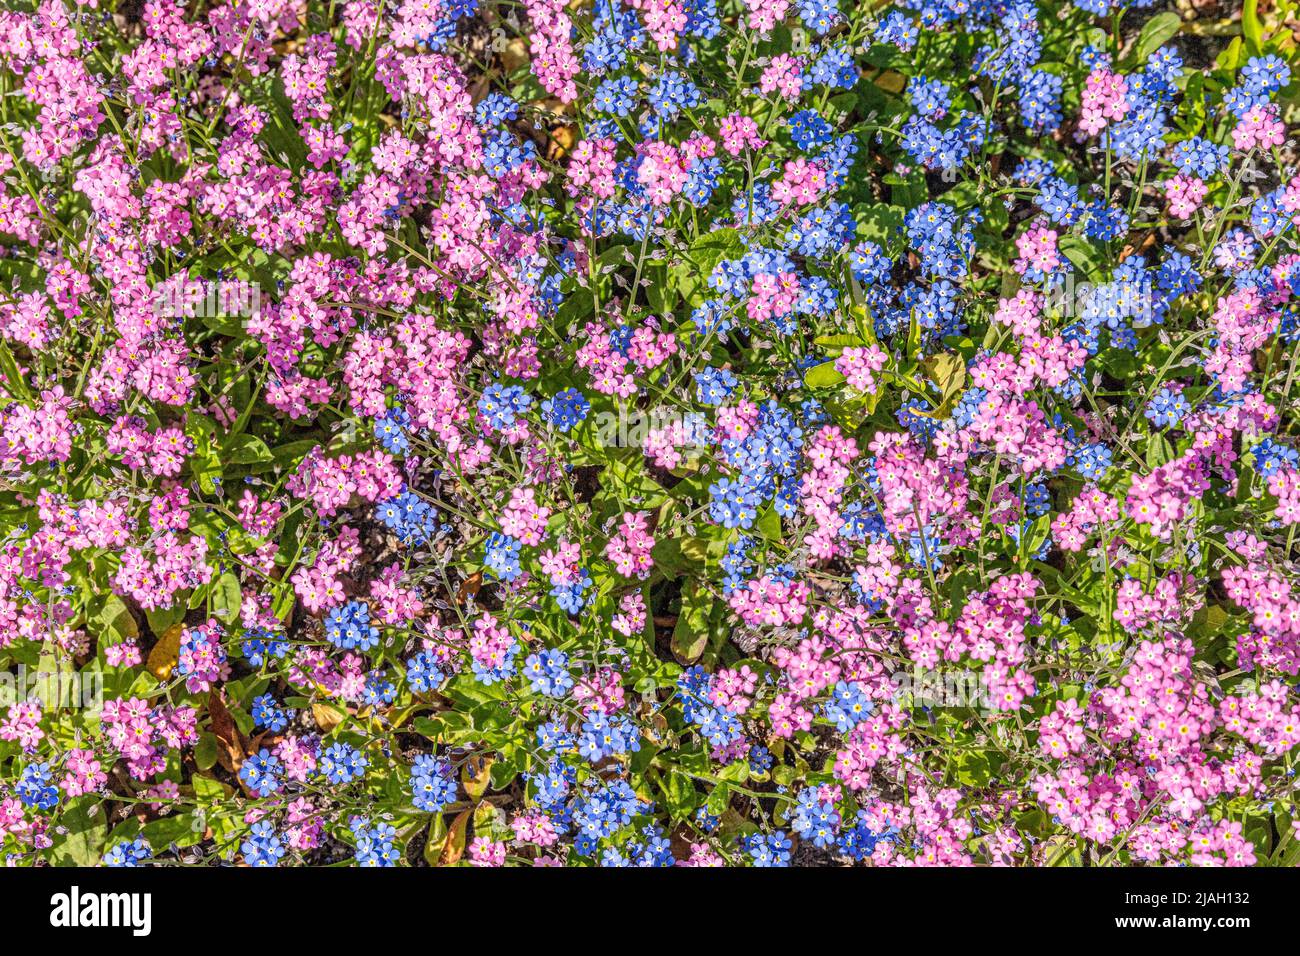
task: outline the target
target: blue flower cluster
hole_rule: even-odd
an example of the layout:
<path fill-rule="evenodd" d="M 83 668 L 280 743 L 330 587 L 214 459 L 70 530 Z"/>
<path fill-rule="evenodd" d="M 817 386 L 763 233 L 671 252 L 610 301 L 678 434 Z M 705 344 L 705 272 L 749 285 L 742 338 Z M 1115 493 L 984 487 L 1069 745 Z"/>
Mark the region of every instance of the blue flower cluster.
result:
<path fill-rule="evenodd" d="M 104 854 L 102 861 L 105 866 L 112 867 L 137 867 L 143 862 L 152 858 L 153 854 L 152 850 L 148 843 L 143 837 L 137 836 L 133 840 L 115 844 Z"/>
<path fill-rule="evenodd" d="M 318 764 L 318 769 L 331 784 L 347 784 L 364 776 L 369 761 L 360 750 L 344 742 L 337 742 L 323 749 Z"/>
<path fill-rule="evenodd" d="M 508 582 L 516 580 L 523 573 L 520 561 L 521 541 L 505 534 L 494 532 L 488 536 L 485 545 L 484 566 L 498 578 Z"/>
<path fill-rule="evenodd" d="M 590 762 L 594 763 L 605 758 L 640 750 L 640 728 L 625 714 L 607 715 L 593 708 L 587 711 L 577 736 L 576 745 L 579 754 Z"/>
<path fill-rule="evenodd" d="M 386 451 L 394 455 L 404 455 L 409 451 L 410 445 L 407 429 L 411 420 L 409 414 L 399 406 L 388 410 L 386 414 L 376 419 L 374 425 L 374 434 Z"/>
<path fill-rule="evenodd" d="M 412 762 L 410 778 L 410 785 L 414 806 L 423 811 L 433 813 L 441 812 L 447 805 L 455 800 L 457 792 L 457 785 L 449 761 L 429 754 L 418 754 Z"/>
<path fill-rule="evenodd" d="M 447 677 L 438 664 L 437 659 L 433 651 L 425 649 L 418 652 L 406 661 L 406 680 L 411 689 L 417 693 L 428 693 L 434 691 Z"/>
<path fill-rule="evenodd" d="M 376 506 L 375 513 L 377 519 L 396 534 L 401 544 L 418 546 L 427 545 L 442 530 L 434 507 L 404 486 L 396 495 L 381 502 Z"/>
<path fill-rule="evenodd" d="M 401 855 L 395 847 L 396 829 L 389 824 L 383 822 L 372 825 L 362 817 L 355 817 L 351 822 L 351 829 L 355 842 L 355 859 L 361 867 L 395 867 Z"/>
<path fill-rule="evenodd" d="M 517 417 L 525 413 L 531 405 L 533 398 L 520 386 L 495 383 L 485 389 L 477 405 L 478 410 L 492 430 L 503 430 L 511 428 L 515 423 Z"/>
<path fill-rule="evenodd" d="M 46 810 L 54 808 L 60 802 L 60 791 L 53 783 L 53 779 L 49 764 L 44 762 L 29 763 L 22 771 L 14 790 L 20 801 L 26 806 Z"/>
<path fill-rule="evenodd" d="M 252 826 L 241 843 L 240 850 L 249 866 L 256 867 L 275 867 L 286 852 L 284 845 L 269 821 L 261 820 Z"/>
<path fill-rule="evenodd" d="M 864 687 L 860 683 L 839 681 L 835 686 L 831 697 L 824 705 L 824 716 L 835 723 L 838 730 L 844 732 L 850 730 L 868 717 L 875 708 Z"/>
<path fill-rule="evenodd" d="M 770 400 L 760 407 L 758 425 L 743 439 L 724 439 L 720 444 L 719 457 L 729 467 L 736 469 L 735 478 L 721 478 L 710 486 L 710 517 L 726 528 L 751 528 L 757 519 L 759 508 L 770 502 L 777 516 L 788 517 L 794 515 L 797 489 L 794 479 L 803 445 L 803 432 L 791 411 Z"/>
<path fill-rule="evenodd" d="M 533 691 L 553 697 L 562 697 L 574 686 L 574 679 L 569 670 L 569 656 L 560 649 L 550 649 L 530 655 L 525 661 L 524 672 Z"/>
<path fill-rule="evenodd" d="M 272 695 L 268 693 L 256 697 L 252 703 L 251 714 L 256 726 L 264 728 L 274 733 L 283 730 L 288 724 L 292 713 L 279 706 Z"/>
<path fill-rule="evenodd" d="M 238 776 L 241 782 L 256 796 L 263 797 L 279 792 L 283 784 L 283 764 L 279 757 L 266 748 L 261 748 L 257 753 L 246 758 L 240 768 Z"/>
<path fill-rule="evenodd" d="M 364 602 L 353 600 L 329 610 L 324 623 L 324 637 L 333 645 L 345 650 L 368 651 L 379 643 L 380 629 L 370 622 L 370 607 Z"/>
<path fill-rule="evenodd" d="M 553 426 L 566 433 L 570 431 L 586 418 L 591 404 L 580 391 L 574 388 L 569 388 L 555 394 L 553 397 L 542 402 L 541 410 L 547 421 Z"/>

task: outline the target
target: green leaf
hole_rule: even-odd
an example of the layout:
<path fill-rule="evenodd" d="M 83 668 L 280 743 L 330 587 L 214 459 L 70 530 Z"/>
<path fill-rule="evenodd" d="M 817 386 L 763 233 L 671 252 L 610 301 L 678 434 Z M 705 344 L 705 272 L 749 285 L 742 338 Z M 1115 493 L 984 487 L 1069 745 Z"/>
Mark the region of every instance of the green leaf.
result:
<path fill-rule="evenodd" d="M 743 759 L 734 761 L 726 766 L 718 775 L 720 779 L 741 784 L 745 783 L 749 778 L 749 770 L 750 766 L 748 760 Z"/>
<path fill-rule="evenodd" d="M 116 643 L 120 640 L 133 639 L 139 636 L 138 624 L 123 601 L 116 594 L 110 594 L 105 600 L 102 608 L 90 619 L 98 628 L 101 646 L 107 643 Z M 105 642 L 104 638 L 112 636 L 118 639 Z"/>
<path fill-rule="evenodd" d="M 850 114 L 856 107 L 858 102 L 858 98 L 856 94 L 851 91 L 839 94 L 831 98 L 830 105 L 837 111 L 844 114 Z"/>
<path fill-rule="evenodd" d="M 195 795 L 198 800 L 208 803 L 224 799 L 230 795 L 232 791 L 230 787 L 213 778 L 195 774 L 191 780 Z"/>
<path fill-rule="evenodd" d="M 904 222 L 906 210 L 902 207 L 882 202 L 878 203 L 860 205 L 853 210 L 859 236 L 884 246 L 901 231 Z"/>
<path fill-rule="evenodd" d="M 768 540 L 775 542 L 782 542 L 782 528 L 780 515 L 776 512 L 775 508 L 768 506 L 759 516 L 755 526 L 759 533 Z"/>
<path fill-rule="evenodd" d="M 214 614 L 227 624 L 233 623 L 238 619 L 242 603 L 242 592 L 238 578 L 233 572 L 227 571 L 221 575 L 213 585 L 210 599 Z"/>
<path fill-rule="evenodd" d="M 938 353 L 926 359 L 921 365 L 927 376 L 939 389 L 942 401 L 946 402 L 960 392 L 966 380 L 966 365 L 960 355 L 952 353 Z"/>
<path fill-rule="evenodd" d="M 1072 236 L 1065 236 L 1058 244 L 1060 249 L 1073 265 L 1082 271 L 1087 278 L 1094 280 L 1100 279 L 1102 271 L 1100 253 L 1092 244 L 1078 237 Z"/>
<path fill-rule="evenodd" d="M 218 741 L 214 734 L 205 732 L 200 735 L 199 741 L 194 750 L 195 763 L 199 770 L 208 771 L 218 762 Z M 196 781 L 203 778 L 196 776 L 192 779 Z"/>
<path fill-rule="evenodd" d="M 307 440 L 292 441 L 278 446 L 271 451 L 273 463 L 282 468 L 290 468 L 295 466 L 321 442 L 315 440 L 305 439 Z"/>
<path fill-rule="evenodd" d="M 1215 61 L 1218 70 L 1228 74 L 1235 71 L 1242 60 L 1242 52 L 1243 42 L 1242 37 L 1235 37 L 1224 50 L 1220 52 Z"/>
<path fill-rule="evenodd" d="M 1156 468 L 1170 461 L 1174 456 L 1174 449 L 1170 442 L 1162 433 L 1156 432 L 1149 437 L 1146 450 L 1146 462 L 1150 468 Z"/>
<path fill-rule="evenodd" d="M 460 711 L 448 710 L 435 717 L 418 717 L 412 721 L 412 729 L 423 736 L 448 744 L 456 744 L 472 736 L 475 732 L 467 714 Z"/>
<path fill-rule="evenodd" d="M 811 367 L 804 375 L 805 384 L 810 388 L 830 388 L 845 381 L 845 376 L 836 369 L 834 360 Z"/>
<path fill-rule="evenodd" d="M 691 306 L 699 306 L 708 296 L 707 281 L 714 268 L 722 261 L 739 258 L 744 255 L 745 247 L 739 232 L 733 228 L 724 228 L 708 232 L 696 239 L 686 251 L 686 255 L 673 264 L 668 270 L 669 280 L 682 298 Z"/>
<path fill-rule="evenodd" d="M 697 795 L 693 782 L 687 774 L 675 769 L 670 769 L 659 778 L 660 787 L 664 794 L 664 807 L 675 820 L 686 819 L 696 809 Z"/>
<path fill-rule="evenodd" d="M 720 817 L 726 812 L 730 803 L 731 791 L 730 785 L 726 783 L 719 783 L 707 798 L 706 806 L 710 815 Z"/>
<path fill-rule="evenodd" d="M 142 826 L 142 834 L 156 852 L 160 852 L 173 844 L 180 846 L 189 846 L 199 842 L 203 835 L 204 828 L 198 826 L 192 813 L 165 816 Z"/>
<path fill-rule="evenodd" d="M 57 838 L 52 849 L 52 861 L 59 866 L 92 866 L 98 864 L 102 856 L 107 838 L 107 826 L 104 812 L 96 796 L 79 799 L 70 804 L 59 817 L 59 826 L 68 828 L 61 839 Z"/>
<path fill-rule="evenodd" d="M 448 831 L 444 814 L 434 814 L 429 824 L 423 855 L 426 862 L 431 866 L 438 866 L 443 849 L 447 839 Z"/>
<path fill-rule="evenodd" d="M 198 481 L 201 491 L 205 494 L 214 494 L 217 482 L 223 477 L 223 464 L 218 448 L 213 446 L 212 439 L 218 429 L 215 420 L 206 415 L 190 412 L 185 425 L 185 434 L 193 441 L 194 451 L 187 461 L 187 466 L 192 476 Z"/>
<path fill-rule="evenodd" d="M 697 536 L 693 537 L 659 537 L 651 551 L 655 566 L 655 576 L 677 579 L 704 569 L 710 559 L 719 559 L 725 551 L 725 544 L 719 540 L 712 540 Z M 681 488 L 683 482 L 676 487 Z"/>
<path fill-rule="evenodd" d="M 1147 21 L 1140 32 L 1133 54 L 1135 64 L 1140 65 L 1154 52 L 1180 31 L 1182 22 L 1181 17 L 1172 11 L 1166 11 L 1157 14 Z"/>
<path fill-rule="evenodd" d="M 814 343 L 821 347 L 829 354 L 838 356 L 844 349 L 852 347 L 863 347 L 870 343 L 863 340 L 858 334 L 843 334 L 820 335 L 814 339 Z"/>
<path fill-rule="evenodd" d="M 31 392 L 26 381 L 20 373 L 16 362 L 6 343 L 0 342 L 0 379 L 0 388 L 12 396 L 26 401 L 31 398 Z"/>
<path fill-rule="evenodd" d="M 1258 0 L 1245 0 L 1242 15 L 1242 32 L 1247 49 L 1252 56 L 1259 56 L 1263 51 L 1263 29 L 1258 14 Z"/>
<path fill-rule="evenodd" d="M 186 608 L 182 602 L 178 601 L 175 605 L 169 608 L 164 608 L 149 610 L 145 612 L 150 629 L 156 637 L 160 638 L 171 628 L 183 620 L 186 613 Z"/>
<path fill-rule="evenodd" d="M 1049 861 L 1051 866 L 1064 867 L 1083 867 L 1083 857 L 1078 846 L 1078 840 L 1071 836 L 1057 836 L 1045 841 L 1043 845 L 1046 851 L 1045 859 Z"/>
<path fill-rule="evenodd" d="M 264 440 L 251 434 L 240 434 L 229 437 L 222 443 L 221 457 L 229 463 L 240 465 L 268 464 L 275 460 L 274 454 Z"/>
<path fill-rule="evenodd" d="M 672 635 L 671 644 L 674 653 L 684 662 L 691 663 L 699 659 L 708 645 L 710 635 L 711 617 L 714 605 L 713 597 L 694 580 L 690 580 L 683 590 L 681 611 Z"/>
<path fill-rule="evenodd" d="M 1180 110 L 1176 121 L 1181 130 L 1190 135 L 1199 135 L 1204 127 L 1207 117 L 1204 91 L 1205 77 L 1204 73 L 1196 72 L 1188 77 Z"/>
<path fill-rule="evenodd" d="M 986 752 L 964 752 L 957 757 L 956 764 L 957 768 L 956 777 L 957 781 L 963 785 L 981 787 L 987 785 L 991 776 L 991 770 Z"/>

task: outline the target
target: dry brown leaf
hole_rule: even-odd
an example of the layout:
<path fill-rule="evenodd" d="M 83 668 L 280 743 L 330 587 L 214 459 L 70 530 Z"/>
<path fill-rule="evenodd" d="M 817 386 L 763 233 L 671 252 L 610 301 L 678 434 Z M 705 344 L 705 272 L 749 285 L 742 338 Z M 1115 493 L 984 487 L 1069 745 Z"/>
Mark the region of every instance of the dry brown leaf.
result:
<path fill-rule="evenodd" d="M 516 37 L 510 41 L 500 55 L 503 64 L 508 72 L 513 72 L 529 63 L 529 56 L 527 42 L 522 38 Z"/>
<path fill-rule="evenodd" d="M 904 75 L 896 71 L 891 70 L 887 70 L 873 80 L 874 84 L 885 91 L 897 94 L 901 93 L 906 86 L 907 80 Z"/>
<path fill-rule="evenodd" d="M 218 742 L 217 758 L 223 768 L 232 773 L 238 773 L 247 752 L 246 739 L 235 723 L 224 701 L 224 690 L 214 688 L 209 692 L 208 707 L 211 729 Z"/>
<path fill-rule="evenodd" d="M 476 572 L 460 584 L 457 590 L 457 603 L 464 603 L 468 598 L 477 596 L 481 587 L 483 579 L 483 572 Z"/>
<path fill-rule="evenodd" d="M 490 771 L 495 759 L 490 755 L 471 755 L 466 762 L 462 772 L 462 783 L 471 801 L 478 802 L 486 791 L 490 780 Z"/>
<path fill-rule="evenodd" d="M 1121 251 L 1119 258 L 1121 262 L 1127 259 L 1136 252 L 1144 252 L 1150 248 L 1156 241 L 1156 234 L 1154 230 L 1145 234 L 1140 242 L 1136 246 L 1130 243 L 1125 245 Z"/>
<path fill-rule="evenodd" d="M 147 669 L 160 681 L 165 682 L 170 676 L 178 661 L 181 636 L 184 624 L 178 623 L 168 629 L 150 651 L 147 661 Z"/>
<path fill-rule="evenodd" d="M 559 126 L 550 132 L 550 147 L 547 158 L 551 161 L 558 161 L 568 154 L 573 148 L 575 141 L 574 126 Z"/>
<path fill-rule="evenodd" d="M 312 704 L 312 715 L 318 727 L 323 733 L 327 733 L 340 724 L 346 716 L 345 712 L 334 706 L 317 702 Z"/>
<path fill-rule="evenodd" d="M 467 809 L 458 814 L 449 831 L 439 859 L 439 866 L 451 866 L 460 861 L 466 846 L 466 832 L 471 810 Z"/>

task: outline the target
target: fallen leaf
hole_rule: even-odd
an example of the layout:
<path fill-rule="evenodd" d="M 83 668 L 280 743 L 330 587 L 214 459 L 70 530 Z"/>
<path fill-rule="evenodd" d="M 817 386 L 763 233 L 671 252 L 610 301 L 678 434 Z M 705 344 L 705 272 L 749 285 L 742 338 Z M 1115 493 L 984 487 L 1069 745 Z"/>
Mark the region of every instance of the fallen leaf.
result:
<path fill-rule="evenodd" d="M 477 596 L 481 587 L 483 579 L 483 572 L 476 572 L 460 584 L 457 592 L 457 603 L 464 603 L 468 598 Z"/>
<path fill-rule="evenodd" d="M 424 860 L 431 866 L 438 866 L 447 837 L 447 829 L 445 823 L 445 818 L 443 814 L 435 814 L 430 822 L 426 837 L 426 841 L 423 853 Z"/>
<path fill-rule="evenodd" d="M 466 832 L 471 810 L 467 809 L 458 814 L 449 831 L 439 859 L 439 866 L 454 866 L 463 856 L 466 844 Z"/>
<path fill-rule="evenodd" d="M 522 38 L 516 37 L 510 41 L 500 55 L 501 60 L 507 72 L 513 72 L 529 63 L 529 55 L 527 43 Z"/>
<path fill-rule="evenodd" d="M 560 126 L 550 131 L 550 147 L 548 157 L 550 161 L 558 161 L 568 154 L 573 148 L 575 141 L 575 135 L 573 126 Z"/>
<path fill-rule="evenodd" d="M 321 732 L 327 733 L 340 724 L 347 715 L 340 708 L 324 703 L 317 702 L 312 704 L 312 716 Z"/>
<path fill-rule="evenodd" d="M 183 623 L 178 623 L 168 628 L 151 650 L 147 660 L 147 669 L 160 681 L 167 681 L 178 661 L 181 636 L 184 628 Z"/>
<path fill-rule="evenodd" d="M 907 83 L 907 78 L 902 74 L 896 71 L 891 70 L 887 70 L 873 80 L 876 86 L 889 92 L 897 94 L 902 92 Z"/>
<path fill-rule="evenodd" d="M 471 755 L 467 761 L 462 772 L 462 783 L 471 801 L 479 801 L 486 791 L 490 777 L 490 771 L 495 759 L 490 755 Z"/>
<path fill-rule="evenodd" d="M 224 701 L 224 691 L 214 687 L 209 693 L 208 706 L 211 730 L 218 742 L 217 759 L 224 769 L 232 773 L 238 773 L 247 752 L 246 745 L 247 741 L 235 723 Z"/>

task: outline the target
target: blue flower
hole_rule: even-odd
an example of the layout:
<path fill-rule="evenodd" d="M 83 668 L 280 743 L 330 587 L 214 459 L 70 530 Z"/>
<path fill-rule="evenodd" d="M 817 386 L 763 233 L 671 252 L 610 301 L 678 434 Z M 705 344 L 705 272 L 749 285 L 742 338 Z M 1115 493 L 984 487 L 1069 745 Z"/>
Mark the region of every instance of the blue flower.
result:
<path fill-rule="evenodd" d="M 436 512 L 434 507 L 404 486 L 398 494 L 379 503 L 375 510 L 376 518 L 397 535 L 401 543 L 409 545 L 424 545 L 430 543 L 440 530 Z"/>
<path fill-rule="evenodd" d="M 622 117 L 628 115 L 635 104 L 638 91 L 637 82 L 630 77 L 623 76 L 602 81 L 594 92 L 593 105 L 598 111 Z"/>
<path fill-rule="evenodd" d="M 485 547 L 484 565 L 497 577 L 506 581 L 514 581 L 523 573 L 520 563 L 520 550 L 523 543 L 510 536 L 494 532 L 488 538 Z"/>
<path fill-rule="evenodd" d="M 1176 425 L 1190 412 L 1191 406 L 1180 392 L 1175 392 L 1163 387 L 1149 402 L 1143 414 L 1158 428 Z"/>
<path fill-rule="evenodd" d="M 1290 83 L 1290 71 L 1285 61 L 1275 55 L 1270 54 L 1262 57 L 1252 57 L 1240 71 L 1246 88 L 1253 93 L 1268 95 L 1277 92 Z"/>
<path fill-rule="evenodd" d="M 806 152 L 831 141 L 833 137 L 833 129 L 829 123 L 813 110 L 807 109 L 792 114 L 786 121 L 793 141 L 798 149 Z"/>
<path fill-rule="evenodd" d="M 245 639 L 241 643 L 241 652 L 252 667 L 259 668 L 271 658 L 282 659 L 288 654 L 288 644 L 269 629 L 264 627 L 247 628 Z"/>
<path fill-rule="evenodd" d="M 330 610 L 324 623 L 324 636 L 331 644 L 342 649 L 368 651 L 379 643 L 380 630 L 370 622 L 370 608 L 364 602 L 353 600 Z"/>
<path fill-rule="evenodd" d="M 379 823 L 372 826 L 364 818 L 356 817 L 351 821 L 351 830 L 356 841 L 355 856 L 358 865 L 365 867 L 395 867 L 400 857 L 395 846 L 396 829 L 389 824 Z"/>
<path fill-rule="evenodd" d="M 141 862 L 153 858 L 152 850 L 148 843 L 143 837 L 137 836 L 131 841 L 118 843 L 111 847 L 104 855 L 102 859 L 103 865 L 110 867 L 137 867 Z"/>
<path fill-rule="evenodd" d="M 567 433 L 586 418 L 591 404 L 582 393 L 573 387 L 556 393 L 553 397 L 542 402 L 540 407 L 544 417 L 550 424 Z"/>
<path fill-rule="evenodd" d="M 421 754 L 416 756 L 412 764 L 410 779 L 410 785 L 414 805 L 422 811 L 434 813 L 441 812 L 446 805 L 454 801 L 457 793 L 457 786 L 449 761 L 429 754 Z"/>
<path fill-rule="evenodd" d="M 568 670 L 569 659 L 567 654 L 557 648 L 530 655 L 525 661 L 524 672 L 533 691 L 553 697 L 563 697 L 574 685 L 574 679 Z"/>
<path fill-rule="evenodd" d="M 850 730 L 868 717 L 874 709 L 874 704 L 869 699 L 863 686 L 857 682 L 849 682 L 839 681 L 835 686 L 830 699 L 823 706 L 824 715 L 836 724 L 837 729 L 843 732 Z"/>
<path fill-rule="evenodd" d="M 742 846 L 749 855 L 755 867 L 784 867 L 789 865 L 791 842 L 781 830 L 770 835 L 752 834 L 742 840 Z"/>
<path fill-rule="evenodd" d="M 877 28 L 875 34 L 875 40 L 880 43 L 894 45 L 904 52 L 910 52 L 915 46 L 919 33 L 915 22 L 900 11 L 895 10 L 888 13 Z"/>
<path fill-rule="evenodd" d="M 521 386 L 495 383 L 486 388 L 477 405 L 478 410 L 486 419 L 491 428 L 500 430 L 507 429 L 513 426 L 518 416 L 526 412 L 531 405 L 532 399 Z"/>
<path fill-rule="evenodd" d="M 368 765 L 368 760 L 358 749 L 344 742 L 337 742 L 321 751 L 318 769 L 332 784 L 346 784 L 363 776 Z"/>
<path fill-rule="evenodd" d="M 44 810 L 51 810 L 59 803 L 60 797 L 58 788 L 52 784 L 52 774 L 48 763 L 31 763 L 24 768 L 14 789 L 21 802 L 26 806 Z"/>
<path fill-rule="evenodd" d="M 251 715 L 256 725 L 272 732 L 277 732 L 285 728 L 288 724 L 291 713 L 278 706 L 272 695 L 268 693 L 255 698 L 252 704 Z"/>
<path fill-rule="evenodd" d="M 1098 443 L 1082 445 L 1074 454 L 1074 466 L 1084 478 L 1094 481 L 1100 480 L 1112 465 L 1113 453 L 1110 448 Z"/>
<path fill-rule="evenodd" d="M 710 514 L 714 521 L 726 528 L 750 528 L 756 519 L 759 500 L 753 485 L 742 476 L 738 479 L 724 478 L 710 486 Z"/>
<path fill-rule="evenodd" d="M 1295 449 L 1277 442 L 1270 437 L 1266 437 L 1251 450 L 1255 470 L 1265 478 L 1271 477 L 1278 471 L 1300 467 L 1300 453 Z"/>
<path fill-rule="evenodd" d="M 270 822 L 263 820 L 254 824 L 241 844 L 240 850 L 249 865 L 255 867 L 275 867 L 286 852 L 283 843 L 275 832 Z"/>
<path fill-rule="evenodd" d="M 706 367 L 702 371 L 695 373 L 694 377 L 696 382 L 698 399 L 706 405 L 719 405 L 723 403 L 734 393 L 739 381 L 729 369 Z"/>
<path fill-rule="evenodd" d="M 268 796 L 279 791 L 282 785 L 283 766 L 281 760 L 267 749 L 262 747 L 258 753 L 245 759 L 239 771 L 239 778 L 251 792 L 260 797 Z"/>
<path fill-rule="evenodd" d="M 435 690 L 444 681 L 446 676 L 441 669 L 433 652 L 429 650 L 421 650 L 406 661 L 407 672 L 406 676 L 408 685 L 417 693 L 427 693 Z"/>

